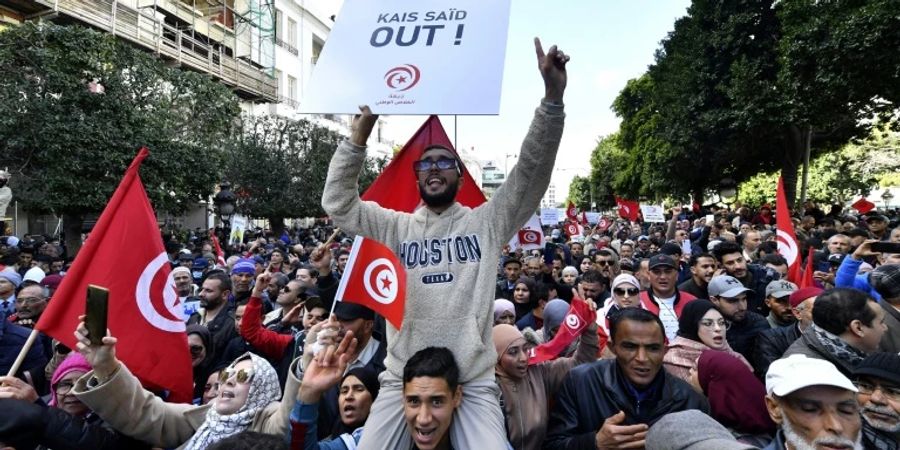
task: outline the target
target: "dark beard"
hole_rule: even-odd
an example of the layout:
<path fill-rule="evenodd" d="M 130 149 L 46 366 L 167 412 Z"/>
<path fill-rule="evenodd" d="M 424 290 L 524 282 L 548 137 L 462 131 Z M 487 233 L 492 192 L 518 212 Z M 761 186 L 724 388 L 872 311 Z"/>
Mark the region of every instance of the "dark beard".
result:
<path fill-rule="evenodd" d="M 455 202 L 455 197 L 458 190 L 458 182 L 454 184 L 449 184 L 447 189 L 443 193 L 435 195 L 431 195 L 426 192 L 422 183 L 418 185 L 421 198 L 426 205 L 432 207 L 442 207 L 447 206 Z"/>

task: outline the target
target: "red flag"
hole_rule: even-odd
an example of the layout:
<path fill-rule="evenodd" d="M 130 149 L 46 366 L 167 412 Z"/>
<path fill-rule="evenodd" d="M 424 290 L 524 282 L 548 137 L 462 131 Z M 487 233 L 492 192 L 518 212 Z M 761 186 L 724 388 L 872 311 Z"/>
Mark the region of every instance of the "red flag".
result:
<path fill-rule="evenodd" d="M 570 238 L 574 236 L 580 236 L 582 228 L 575 222 L 568 222 L 564 228 L 566 233 Z"/>
<path fill-rule="evenodd" d="M 531 245 L 535 245 L 540 246 L 542 242 L 542 232 L 538 230 L 523 229 L 518 232 L 519 243 L 523 246 Z"/>
<path fill-rule="evenodd" d="M 148 199 L 138 172 L 141 163 L 150 153 L 143 147 L 127 170 L 120 183 L 36 326 L 41 331 L 53 337 L 71 348 L 75 348 L 74 332 L 78 323 L 78 316 L 84 312 L 87 285 L 92 284 L 109 288 L 108 327 L 112 335 L 118 338 L 116 356 L 151 390 L 168 389 L 171 393 L 171 401 L 190 402 L 192 391 L 192 368 L 180 303 L 176 294 L 169 261 L 161 240 L 155 214 Z"/>
<path fill-rule="evenodd" d="M 875 204 L 869 201 L 865 197 L 861 198 L 851 205 L 851 207 L 857 210 L 860 214 L 864 214 L 874 209 L 876 206 Z"/>
<path fill-rule="evenodd" d="M 806 267 L 798 284 L 799 288 L 812 287 L 817 287 L 814 277 L 815 266 L 814 265 L 814 247 L 810 246 L 807 259 Z"/>
<path fill-rule="evenodd" d="M 788 261 L 788 272 L 787 279 L 794 283 L 799 283 L 801 275 L 801 264 L 798 243 L 789 211 L 783 185 L 783 178 L 779 177 L 777 188 L 776 208 L 777 247 L 779 253 Z"/>
<path fill-rule="evenodd" d="M 636 221 L 639 217 L 640 211 L 640 206 L 638 202 L 630 200 L 622 199 L 616 196 L 616 202 L 618 206 L 618 212 L 621 217 L 632 221 Z"/>
<path fill-rule="evenodd" d="M 396 255 L 386 246 L 372 239 L 357 236 L 354 241 L 345 271 L 342 277 L 334 301 L 344 301 L 359 304 L 369 308 L 381 315 L 397 329 L 401 328 L 404 313 L 405 299 L 406 273 Z"/>
<path fill-rule="evenodd" d="M 577 297 L 572 300 L 570 308 L 563 322 L 560 326 L 556 334 L 550 342 L 546 342 L 532 349 L 528 364 L 531 365 L 554 359 L 576 339 L 588 325 L 596 321 L 596 311 L 591 311 L 586 302 Z"/>
<path fill-rule="evenodd" d="M 572 201 L 569 201 L 566 211 L 566 215 L 569 220 L 573 221 L 577 221 L 578 219 L 577 214 L 578 212 L 576 207 Z"/>
<path fill-rule="evenodd" d="M 583 225 L 589 225 L 589 222 L 585 212 L 584 211 L 582 212 L 581 223 Z"/>
<path fill-rule="evenodd" d="M 608 218 L 604 216 L 598 221 L 597 228 L 598 228 L 600 232 L 604 232 L 609 229 L 612 224 L 612 221 L 608 219 Z"/>
<path fill-rule="evenodd" d="M 225 268 L 227 264 L 217 236 L 215 235 L 214 230 L 210 230 L 209 232 L 212 243 L 217 256 L 217 264 L 219 268 Z"/>
<path fill-rule="evenodd" d="M 417 188 L 417 181 L 413 166 L 413 162 L 421 158 L 424 149 L 432 145 L 441 145 L 455 151 L 437 116 L 432 114 L 392 160 L 361 197 L 364 201 L 373 201 L 385 208 L 403 212 L 412 212 L 422 205 L 421 197 Z M 487 201 L 468 171 L 463 168 L 463 178 L 459 181 L 462 183 L 456 197 L 456 201 L 462 205 L 474 208 Z"/>

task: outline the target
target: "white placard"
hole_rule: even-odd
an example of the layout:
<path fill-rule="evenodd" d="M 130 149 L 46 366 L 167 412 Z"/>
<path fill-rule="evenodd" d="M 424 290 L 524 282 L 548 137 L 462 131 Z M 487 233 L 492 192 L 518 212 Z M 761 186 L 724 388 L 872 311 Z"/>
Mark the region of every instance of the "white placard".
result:
<path fill-rule="evenodd" d="M 498 114 L 509 19 L 510 0 L 431 0 L 427 2 L 408 0 L 346 0 L 315 67 L 299 108 L 302 113 L 358 113 L 358 105 L 367 104 L 378 114 Z"/>
<path fill-rule="evenodd" d="M 600 213 L 596 212 L 586 212 L 586 217 L 589 224 L 594 225 L 598 224 L 600 217 Z"/>
<path fill-rule="evenodd" d="M 541 213 L 540 220 L 542 225 L 547 226 L 555 226 L 559 224 L 560 213 L 558 208 L 541 208 L 540 213 Z"/>
<path fill-rule="evenodd" d="M 231 220 L 231 231 L 229 241 L 230 245 L 234 246 L 240 244 L 243 240 L 244 234 L 246 230 L 247 224 L 247 217 L 239 215 L 234 215 Z"/>
<path fill-rule="evenodd" d="M 664 213 L 664 208 L 660 205 L 645 205 L 641 204 L 640 208 L 645 222 L 665 222 Z"/>
<path fill-rule="evenodd" d="M 540 245 L 532 244 L 522 244 L 519 239 L 518 230 L 508 243 L 513 250 L 520 247 L 527 251 L 528 250 L 543 248 L 543 238 Z M 533 230 L 539 232 L 543 237 L 543 233 L 540 220 L 536 214 L 533 214 L 526 224 L 520 230 Z"/>

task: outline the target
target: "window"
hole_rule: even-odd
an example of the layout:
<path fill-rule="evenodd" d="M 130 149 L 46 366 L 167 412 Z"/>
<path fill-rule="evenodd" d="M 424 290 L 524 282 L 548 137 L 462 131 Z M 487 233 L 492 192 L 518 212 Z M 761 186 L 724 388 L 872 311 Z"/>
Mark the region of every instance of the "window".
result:
<path fill-rule="evenodd" d="M 295 102 L 297 99 L 297 80 L 295 77 L 288 75 L 287 80 L 287 95 L 290 100 Z"/>
<path fill-rule="evenodd" d="M 283 12 L 277 9 L 275 11 L 275 27 L 276 39 L 281 40 L 283 39 Z"/>
<path fill-rule="evenodd" d="M 290 47 L 297 48 L 297 23 L 292 19 L 288 17 L 287 24 L 287 42 Z"/>
<path fill-rule="evenodd" d="M 275 69 L 274 75 L 275 79 L 277 95 L 281 98 L 284 94 L 283 82 L 281 81 L 282 75 L 281 77 L 282 74 L 280 70 Z"/>
<path fill-rule="evenodd" d="M 318 58 L 322 50 L 324 43 L 322 40 L 315 36 L 313 36 L 312 59 L 312 64 L 316 64 Z"/>

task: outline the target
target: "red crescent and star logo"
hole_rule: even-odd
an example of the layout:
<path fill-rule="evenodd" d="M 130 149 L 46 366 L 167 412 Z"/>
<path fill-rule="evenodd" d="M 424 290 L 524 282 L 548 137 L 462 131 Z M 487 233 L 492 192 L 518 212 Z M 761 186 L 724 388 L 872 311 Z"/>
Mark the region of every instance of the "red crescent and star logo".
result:
<path fill-rule="evenodd" d="M 417 85 L 420 79 L 421 73 L 418 67 L 412 64 L 406 64 L 389 69 L 384 76 L 385 82 L 388 87 L 399 92 L 407 91 Z"/>

